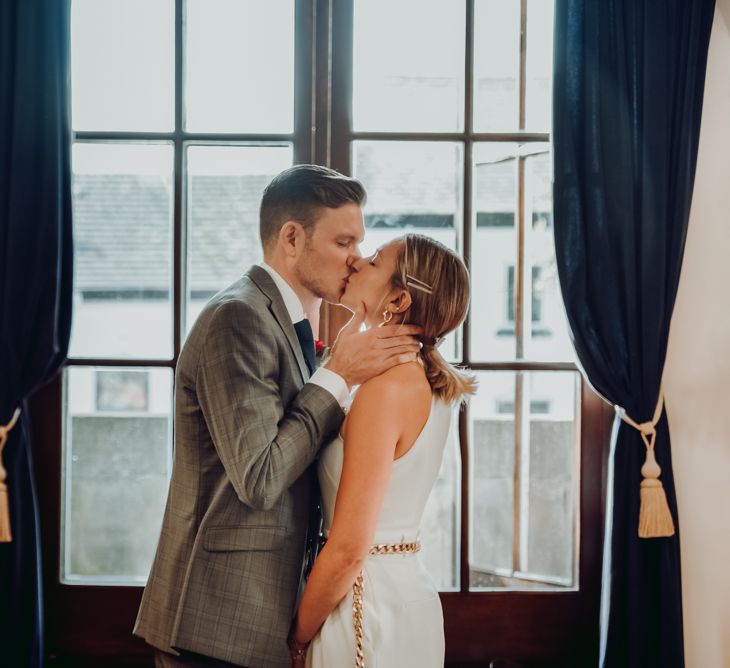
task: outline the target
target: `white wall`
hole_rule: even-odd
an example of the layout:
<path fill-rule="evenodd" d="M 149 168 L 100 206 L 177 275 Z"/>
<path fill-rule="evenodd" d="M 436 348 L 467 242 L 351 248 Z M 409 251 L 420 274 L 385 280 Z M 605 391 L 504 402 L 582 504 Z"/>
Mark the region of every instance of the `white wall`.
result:
<path fill-rule="evenodd" d="M 665 376 L 665 392 L 673 444 L 673 465 L 678 496 L 681 546 L 686 668 L 730 668 L 730 0 L 717 0 L 710 46 L 696 180 L 684 262 L 672 325 Z"/>

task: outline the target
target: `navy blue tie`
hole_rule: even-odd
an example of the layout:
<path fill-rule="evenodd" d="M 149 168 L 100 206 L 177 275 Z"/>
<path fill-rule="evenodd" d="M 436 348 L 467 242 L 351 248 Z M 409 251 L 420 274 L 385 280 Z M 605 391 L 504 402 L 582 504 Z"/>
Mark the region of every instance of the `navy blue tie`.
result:
<path fill-rule="evenodd" d="M 320 492 L 315 464 L 310 470 L 311 482 L 309 515 L 305 553 L 303 563 L 303 574 L 304 580 L 308 577 L 319 549 L 321 521 Z M 305 319 L 293 324 L 310 374 L 314 374 L 315 364 L 315 345 L 313 333 L 309 320 Z"/>
<path fill-rule="evenodd" d="M 307 318 L 293 324 L 310 374 L 313 374 L 315 369 L 315 345 L 313 333 L 309 320 Z"/>

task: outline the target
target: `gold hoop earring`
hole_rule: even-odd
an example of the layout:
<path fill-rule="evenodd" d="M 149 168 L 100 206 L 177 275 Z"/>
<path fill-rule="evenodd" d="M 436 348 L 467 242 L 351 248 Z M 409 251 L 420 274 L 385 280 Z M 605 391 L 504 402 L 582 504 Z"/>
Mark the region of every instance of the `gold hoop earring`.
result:
<path fill-rule="evenodd" d="M 383 313 L 383 320 L 380 324 L 379 326 L 387 325 L 392 320 L 393 314 L 392 312 L 386 309 Z"/>

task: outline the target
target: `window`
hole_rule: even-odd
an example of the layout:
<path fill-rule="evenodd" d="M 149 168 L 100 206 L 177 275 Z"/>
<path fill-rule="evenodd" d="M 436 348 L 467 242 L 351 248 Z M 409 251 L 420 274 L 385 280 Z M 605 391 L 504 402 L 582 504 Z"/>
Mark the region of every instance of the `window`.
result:
<path fill-rule="evenodd" d="M 184 334 L 206 301 L 260 258 L 257 213 L 262 186 L 294 160 L 295 128 L 294 85 L 295 3 L 284 0 L 240 3 L 162 0 L 129 2 L 74 0 L 72 4 L 72 124 L 76 135 L 72 153 L 75 254 L 74 321 L 64 393 L 64 488 L 62 580 L 87 582 L 144 583 L 150 567 L 166 497 L 172 449 L 171 409 L 172 373 Z M 96 485 L 84 463 L 90 457 L 118 464 L 118 450 L 135 451 L 140 465 Z M 101 547 L 109 534 L 119 536 L 113 552 L 97 551 L 93 560 L 84 544 L 93 533 Z M 145 535 L 126 535 L 119 527 L 134 524 L 143 515 Z M 95 401 L 86 402 L 87 380 L 96 378 Z M 83 510 L 111 506 L 115 512 L 98 514 Z M 267 71 L 258 67 L 259 57 L 267 60 Z M 256 90 L 257 104 L 250 104 L 250 92 Z M 133 494 L 135 503 L 119 503 Z M 83 569 L 78 552 L 86 553 Z"/>
<path fill-rule="evenodd" d="M 70 584 L 97 584 L 144 585 L 155 550 L 171 471 L 171 415 L 172 373 L 169 368 L 157 367 L 138 368 L 79 365 L 70 365 L 64 374 L 65 413 L 63 479 L 63 511 L 61 565 L 61 580 Z"/>
<path fill-rule="evenodd" d="M 295 162 L 319 162 L 361 178 L 367 189 L 365 254 L 408 229 L 430 235 L 463 254 L 472 274 L 472 308 L 466 323 L 441 346 L 445 356 L 477 373 L 481 387 L 456 425 L 422 528 L 425 564 L 443 592 L 449 663 L 505 657 L 561 661 L 577 650 L 570 635 L 590 625 L 598 594 L 588 578 L 596 575 L 600 537 L 601 470 L 582 456 L 588 434 L 597 439 L 600 410 L 579 380 L 562 308 L 552 243 L 550 117 L 552 0 L 284 0 L 227 2 L 214 0 L 72 0 L 73 201 L 76 248 L 74 325 L 68 367 L 50 402 L 62 408 L 63 450 L 44 475 L 58 474 L 63 501 L 58 554 L 49 556 L 51 579 L 61 581 L 48 600 L 59 616 L 89 597 L 115 610 L 118 623 L 99 628 L 88 647 L 71 646 L 68 655 L 119 646 L 146 658 L 145 648 L 129 644 L 129 633 L 156 544 L 171 469 L 173 373 L 182 342 L 205 301 L 260 259 L 257 212 L 262 188 L 275 173 Z M 61 624 L 80 643 L 77 628 L 99 627 L 91 612 Z M 331 338 L 345 317 L 339 308 L 327 308 L 324 337 Z M 538 607 L 544 627 L 537 633 L 533 621 Z"/>
<path fill-rule="evenodd" d="M 580 393 L 555 275 L 551 225 L 549 118 L 550 69 L 543 64 L 551 58 L 551 3 L 480 2 L 468 3 L 354 0 L 352 12 L 352 71 L 341 75 L 353 88 L 335 99 L 334 115 L 353 120 L 332 137 L 341 155 L 341 166 L 363 181 L 367 190 L 365 253 L 408 229 L 432 236 L 463 254 L 472 271 L 472 307 L 468 323 L 443 345 L 448 357 L 478 371 L 481 389 L 471 403 L 467 424 L 470 471 L 463 480 L 464 461 L 455 448 L 447 459 L 424 533 L 424 551 L 432 573 L 444 590 L 499 588 L 575 587 L 577 583 L 577 508 Z M 549 536 L 534 519 L 536 505 L 562 522 L 552 522 Z M 408 49 L 402 47 L 403 22 L 418 12 L 418 29 L 409 33 Z M 335 53 L 337 63 L 349 63 L 349 45 L 342 39 L 342 53 Z M 541 456 L 553 443 L 561 451 L 553 458 Z M 542 362 L 563 364 L 562 370 L 545 371 Z M 556 553 L 553 562 L 537 558 L 544 552 Z M 520 28 L 526 25 L 526 45 L 520 43 Z M 559 504 L 549 500 L 551 484 Z M 468 497 L 468 507 L 458 505 L 462 497 Z"/>
<path fill-rule="evenodd" d="M 549 0 L 447 2 L 438 0 L 355 0 L 335 4 L 333 26 L 332 165 L 361 179 L 367 188 L 365 253 L 408 229 L 430 235 L 462 253 L 472 273 L 472 307 L 466 323 L 441 346 L 449 358 L 476 371 L 481 387 L 460 419 L 459 434 L 447 456 L 422 531 L 427 566 L 443 591 L 447 636 L 447 661 L 484 663 L 501 656 L 537 661 L 551 657 L 556 665 L 589 665 L 592 649 L 575 645 L 575 636 L 581 628 L 591 640 L 597 627 L 596 544 L 601 542 L 594 496 L 585 485 L 601 475 L 582 454 L 601 417 L 577 370 L 558 285 L 552 231 L 550 123 L 553 3 Z M 539 607 L 542 628 L 537 632 L 529 619 Z"/>

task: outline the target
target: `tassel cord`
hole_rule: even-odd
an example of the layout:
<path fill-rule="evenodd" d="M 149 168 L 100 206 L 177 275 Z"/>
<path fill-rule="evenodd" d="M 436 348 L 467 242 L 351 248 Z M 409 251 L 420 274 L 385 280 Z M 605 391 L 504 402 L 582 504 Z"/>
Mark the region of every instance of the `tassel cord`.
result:
<path fill-rule="evenodd" d="M 9 432 L 13 429 L 17 422 L 21 413 L 19 406 L 15 410 L 8 424 L 0 426 L 0 455 L 1 455 L 7 440 Z"/>
<path fill-rule="evenodd" d="M 669 537 L 675 534 L 673 519 L 668 504 L 663 486 L 659 478 L 662 470 L 656 461 L 654 449 L 656 437 L 656 426 L 661 416 L 664 405 L 664 396 L 661 390 L 652 420 L 642 423 L 638 423 L 629 416 L 623 408 L 617 405 L 615 407 L 616 412 L 623 421 L 640 432 L 643 441 L 646 448 L 646 458 L 641 470 L 643 478 L 640 491 L 640 511 L 638 535 L 642 538 Z"/>
<path fill-rule="evenodd" d="M 7 486 L 5 482 L 7 474 L 2 462 L 2 456 L 3 450 L 7 442 L 9 432 L 13 429 L 17 422 L 21 413 L 20 408 L 16 408 L 10 421 L 5 425 L 0 425 L 0 543 L 12 542 L 12 535 L 9 517 L 9 504 Z"/>

